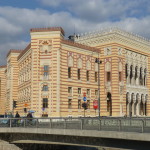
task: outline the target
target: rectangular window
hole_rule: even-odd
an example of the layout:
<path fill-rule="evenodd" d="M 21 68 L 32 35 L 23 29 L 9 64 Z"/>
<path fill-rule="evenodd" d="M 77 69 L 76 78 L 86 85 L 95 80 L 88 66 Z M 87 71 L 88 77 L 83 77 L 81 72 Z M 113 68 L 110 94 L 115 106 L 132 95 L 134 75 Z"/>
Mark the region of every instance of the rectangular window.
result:
<path fill-rule="evenodd" d="M 95 96 L 98 96 L 98 90 L 95 90 Z"/>
<path fill-rule="evenodd" d="M 110 72 L 107 72 L 107 82 L 110 82 L 111 81 L 111 77 Z"/>
<path fill-rule="evenodd" d="M 44 65 L 44 71 L 48 71 L 49 66 L 48 65 Z"/>
<path fill-rule="evenodd" d="M 89 71 L 86 71 L 86 78 L 88 82 L 89 80 Z"/>
<path fill-rule="evenodd" d="M 119 72 L 119 80 L 121 83 L 122 79 L 122 74 L 123 73 Z"/>
<path fill-rule="evenodd" d="M 87 89 L 87 96 L 90 96 L 90 89 Z"/>
<path fill-rule="evenodd" d="M 95 73 L 95 82 L 97 82 L 97 77 L 98 79 L 97 75 L 98 75 L 96 71 Z"/>
<path fill-rule="evenodd" d="M 48 72 L 44 72 L 44 76 L 48 76 Z"/>
<path fill-rule="evenodd" d="M 68 109 L 71 109 L 72 107 L 72 99 L 68 99 Z"/>
<path fill-rule="evenodd" d="M 48 108 L 48 98 L 43 98 L 43 108 Z"/>
<path fill-rule="evenodd" d="M 90 109 L 90 100 L 87 100 L 87 109 Z"/>
<path fill-rule="evenodd" d="M 72 87 L 68 87 L 68 93 L 71 94 L 72 94 Z"/>
<path fill-rule="evenodd" d="M 80 70 L 79 68 L 77 72 L 78 76 L 78 80 L 80 80 Z"/>
<path fill-rule="evenodd" d="M 81 100 L 79 98 L 78 103 L 78 109 L 81 109 Z"/>
<path fill-rule="evenodd" d="M 49 66 L 48 65 L 44 65 L 44 76 L 48 76 L 48 74 Z"/>
<path fill-rule="evenodd" d="M 78 88 L 78 94 L 81 94 L 81 88 Z"/>
<path fill-rule="evenodd" d="M 71 78 L 71 67 L 68 67 L 68 78 Z"/>

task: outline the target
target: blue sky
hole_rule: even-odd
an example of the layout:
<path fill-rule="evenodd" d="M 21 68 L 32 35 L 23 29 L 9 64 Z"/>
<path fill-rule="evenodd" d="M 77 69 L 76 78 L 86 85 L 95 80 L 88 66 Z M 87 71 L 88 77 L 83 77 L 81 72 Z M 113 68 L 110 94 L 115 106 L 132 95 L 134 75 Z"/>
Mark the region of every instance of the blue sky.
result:
<path fill-rule="evenodd" d="M 29 32 L 30 28 L 41 27 L 46 27 L 61 26 L 65 30 L 66 36 L 73 34 L 75 29 L 75 33 L 82 33 L 97 30 L 104 28 L 108 28 L 116 26 L 127 31 L 135 33 L 150 39 L 150 0 L 0 0 L 0 65 L 5 65 L 6 61 L 6 55 L 10 49 L 24 49 L 30 40 L 30 36 Z"/>

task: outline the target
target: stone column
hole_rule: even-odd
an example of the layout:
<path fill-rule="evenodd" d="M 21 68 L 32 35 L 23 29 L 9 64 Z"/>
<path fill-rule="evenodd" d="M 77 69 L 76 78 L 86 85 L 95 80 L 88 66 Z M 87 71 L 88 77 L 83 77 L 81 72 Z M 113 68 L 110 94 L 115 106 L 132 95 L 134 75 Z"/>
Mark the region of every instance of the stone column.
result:
<path fill-rule="evenodd" d="M 137 116 L 140 116 L 140 108 L 141 100 L 139 94 L 137 96 L 137 100 L 136 113 Z"/>
<path fill-rule="evenodd" d="M 136 104 L 135 94 L 133 94 L 132 97 L 132 103 L 133 101 L 132 106 L 132 116 L 135 116 L 135 102 Z"/>
<path fill-rule="evenodd" d="M 142 97 L 143 109 L 143 116 L 145 116 L 145 99 L 143 95 Z"/>
<path fill-rule="evenodd" d="M 142 93 L 141 98 L 141 103 L 140 108 L 141 116 L 145 115 L 144 114 L 143 105 L 144 97 Z M 142 104 L 142 108 L 141 106 Z"/>
<path fill-rule="evenodd" d="M 139 85 L 139 81 L 138 83 L 139 79 L 139 75 L 138 68 L 137 66 L 137 72 L 135 81 L 135 85 Z"/>
<path fill-rule="evenodd" d="M 137 77 L 136 82 L 137 84 L 135 85 L 140 85 L 140 66 L 138 66 L 137 71 Z"/>
<path fill-rule="evenodd" d="M 144 69 L 142 69 L 142 86 L 144 86 Z"/>
<path fill-rule="evenodd" d="M 130 107 L 131 103 L 130 105 L 131 101 L 131 98 L 128 92 L 127 97 L 127 112 L 126 112 L 128 117 L 129 115 L 130 117 Z"/>

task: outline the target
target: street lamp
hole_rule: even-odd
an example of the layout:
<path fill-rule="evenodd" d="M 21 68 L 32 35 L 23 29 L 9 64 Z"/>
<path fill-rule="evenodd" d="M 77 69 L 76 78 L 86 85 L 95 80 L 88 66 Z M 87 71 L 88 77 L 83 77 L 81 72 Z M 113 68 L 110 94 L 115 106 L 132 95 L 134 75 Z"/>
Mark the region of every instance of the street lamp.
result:
<path fill-rule="evenodd" d="M 98 58 L 96 58 L 95 61 L 96 64 L 97 62 L 98 66 L 98 116 L 100 119 L 100 64 L 103 62 Z"/>

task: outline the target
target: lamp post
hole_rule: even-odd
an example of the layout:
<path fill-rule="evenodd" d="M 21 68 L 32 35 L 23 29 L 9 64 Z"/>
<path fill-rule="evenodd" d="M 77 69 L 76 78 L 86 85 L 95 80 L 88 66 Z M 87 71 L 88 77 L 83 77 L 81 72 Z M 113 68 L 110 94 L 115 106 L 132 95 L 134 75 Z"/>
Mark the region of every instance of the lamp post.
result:
<path fill-rule="evenodd" d="M 100 64 L 103 62 L 98 58 L 100 57 L 96 58 L 95 63 L 99 64 L 98 65 L 98 116 L 100 119 Z"/>

